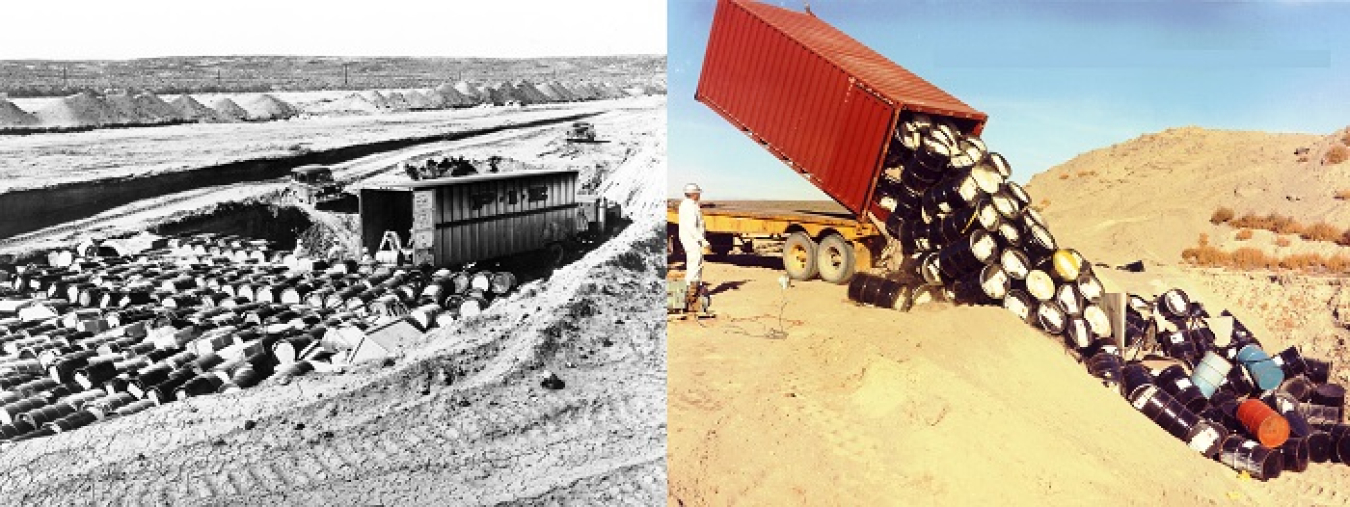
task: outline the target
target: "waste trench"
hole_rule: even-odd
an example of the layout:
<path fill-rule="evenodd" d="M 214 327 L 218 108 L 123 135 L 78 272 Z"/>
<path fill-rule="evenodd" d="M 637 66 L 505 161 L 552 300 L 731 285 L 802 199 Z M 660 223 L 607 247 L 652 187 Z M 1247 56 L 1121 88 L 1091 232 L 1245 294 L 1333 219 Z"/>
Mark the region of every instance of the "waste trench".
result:
<path fill-rule="evenodd" d="M 206 233 L 168 237 L 148 234 L 103 242 L 84 242 L 73 250 L 49 251 L 46 262 L 0 268 L 0 445 L 65 432 L 188 398 L 229 392 L 388 357 L 403 339 L 477 315 L 520 283 L 512 271 L 418 269 L 293 253 L 294 229 L 309 223 L 289 211 L 250 207 L 234 226 L 212 222 L 231 218 L 226 214 L 191 218 L 163 228 L 246 230 L 248 221 L 271 219 L 275 226 L 268 239 L 221 233 Z"/>
<path fill-rule="evenodd" d="M 873 203 L 888 212 L 883 228 L 900 260 L 899 269 L 884 276 L 859 274 L 849 283 L 848 298 L 857 303 L 902 311 L 931 302 L 1003 306 L 1025 322 L 1062 342 L 1096 379 L 1119 394 L 1138 411 L 1198 453 L 1258 479 L 1272 479 L 1284 472 L 1302 472 L 1312 463 L 1350 463 L 1350 426 L 1343 424 L 1345 388 L 1329 381 L 1330 363 L 1303 356 L 1294 346 L 1271 356 L 1256 337 L 1226 309 L 1216 317 L 1178 288 L 1159 295 L 1108 294 L 1090 262 L 1075 250 L 1059 245 L 1023 187 L 1009 179 L 1012 167 L 1002 155 L 990 151 L 978 136 L 965 134 L 947 120 L 908 112 L 895 127 Z M 1110 313 L 1125 317 L 1113 325 Z M 1145 364 L 1144 357 L 1163 359 Z"/>

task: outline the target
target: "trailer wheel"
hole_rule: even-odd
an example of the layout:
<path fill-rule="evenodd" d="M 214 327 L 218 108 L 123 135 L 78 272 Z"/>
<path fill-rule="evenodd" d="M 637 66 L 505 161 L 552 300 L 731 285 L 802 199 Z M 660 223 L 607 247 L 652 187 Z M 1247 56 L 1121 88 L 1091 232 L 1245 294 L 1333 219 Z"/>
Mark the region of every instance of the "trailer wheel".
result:
<path fill-rule="evenodd" d="M 787 237 L 782 255 L 784 264 L 784 269 L 791 278 L 797 280 L 810 280 L 818 274 L 817 262 L 816 258 L 818 247 L 812 238 L 803 232 L 798 231 L 792 233 Z"/>
<path fill-rule="evenodd" d="M 820 242 L 817 254 L 817 269 L 822 280 L 836 284 L 847 284 L 852 277 L 856 268 L 856 259 L 853 245 L 838 234 L 830 233 Z"/>

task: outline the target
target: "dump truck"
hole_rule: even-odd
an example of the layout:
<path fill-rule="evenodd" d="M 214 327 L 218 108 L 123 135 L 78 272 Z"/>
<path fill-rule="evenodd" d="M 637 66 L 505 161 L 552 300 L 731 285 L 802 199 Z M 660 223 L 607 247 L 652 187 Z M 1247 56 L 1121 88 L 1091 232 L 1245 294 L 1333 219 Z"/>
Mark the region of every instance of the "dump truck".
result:
<path fill-rule="evenodd" d="M 602 241 L 617 231 L 623 220 L 619 206 L 601 197 L 577 193 L 579 171 L 572 169 L 521 171 L 415 181 L 366 185 L 359 190 L 361 242 L 363 253 L 379 258 L 398 259 L 407 264 L 457 268 L 469 264 L 527 254 L 542 253 L 545 261 L 554 265 L 560 264 L 583 244 Z M 398 249 L 395 254 L 381 253 L 382 248 Z"/>
<path fill-rule="evenodd" d="M 753 210 L 714 206 L 703 209 L 708 239 L 715 254 L 728 252 L 736 242 L 759 238 L 783 239 L 783 265 L 789 276 L 800 281 L 818 277 L 830 283 L 846 284 L 854 273 L 879 261 L 887 242 L 876 224 L 882 224 L 891 214 L 875 201 L 876 184 L 886 167 L 893 133 L 903 115 L 919 113 L 948 121 L 963 133 L 978 135 L 983 129 L 987 116 L 809 13 L 804 13 L 747 0 L 718 0 L 695 98 L 843 207 L 842 213 L 822 213 L 791 210 Z M 673 205 L 668 208 L 668 227 L 672 250 L 678 251 L 678 211 Z"/>

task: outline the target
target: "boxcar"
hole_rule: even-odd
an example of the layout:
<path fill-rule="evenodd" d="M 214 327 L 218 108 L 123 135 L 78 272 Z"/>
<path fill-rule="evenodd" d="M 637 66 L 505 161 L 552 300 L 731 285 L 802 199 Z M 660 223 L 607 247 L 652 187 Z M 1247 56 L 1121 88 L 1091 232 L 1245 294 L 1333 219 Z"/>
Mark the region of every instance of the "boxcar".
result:
<path fill-rule="evenodd" d="M 365 253 L 375 255 L 385 231 L 395 231 L 404 242 L 411 238 L 411 263 L 439 266 L 455 266 L 541 250 L 573 241 L 589 225 L 577 199 L 578 171 L 569 169 L 512 172 L 371 185 L 360 189 L 361 244 Z"/>

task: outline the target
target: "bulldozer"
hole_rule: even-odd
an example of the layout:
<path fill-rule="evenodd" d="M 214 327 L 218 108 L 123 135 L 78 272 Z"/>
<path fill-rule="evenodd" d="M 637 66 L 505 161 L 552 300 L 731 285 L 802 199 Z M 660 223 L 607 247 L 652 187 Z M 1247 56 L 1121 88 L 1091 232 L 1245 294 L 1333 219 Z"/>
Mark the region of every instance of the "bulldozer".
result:
<path fill-rule="evenodd" d="M 567 142 L 577 142 L 592 143 L 597 142 L 595 129 L 592 123 L 586 122 L 574 122 L 569 129 L 566 136 Z"/>
<path fill-rule="evenodd" d="M 291 170 L 290 179 L 286 191 L 286 196 L 304 204 L 316 205 L 342 200 L 345 196 L 342 185 L 335 181 L 330 168 L 320 165 L 305 165 Z"/>

